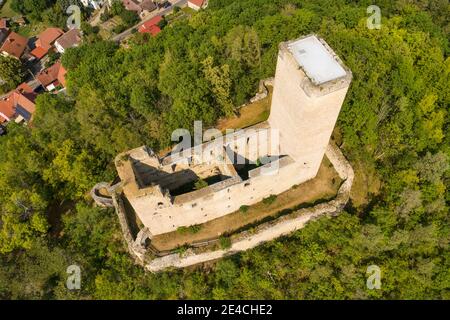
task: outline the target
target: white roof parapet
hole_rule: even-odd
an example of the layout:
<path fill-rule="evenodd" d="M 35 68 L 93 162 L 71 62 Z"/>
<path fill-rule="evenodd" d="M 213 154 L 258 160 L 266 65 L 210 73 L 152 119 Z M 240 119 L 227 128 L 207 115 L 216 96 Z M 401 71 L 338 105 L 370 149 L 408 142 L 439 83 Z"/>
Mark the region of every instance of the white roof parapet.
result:
<path fill-rule="evenodd" d="M 334 80 L 345 77 L 347 73 L 337 60 L 335 59 L 335 55 L 328 50 L 324 45 L 316 36 L 312 35 L 302 39 L 297 40 L 288 44 L 288 48 L 298 63 L 303 69 L 306 74 L 314 84 L 319 85 Z"/>
<path fill-rule="evenodd" d="M 352 72 L 336 54 L 330 46 L 323 40 L 323 39 L 313 34 L 290 41 L 280 43 L 279 48 L 279 56 L 282 60 L 286 59 L 298 67 L 298 68 L 306 77 L 302 80 L 300 86 L 309 97 L 320 97 L 342 89 L 346 88 L 350 85 L 352 78 Z"/>

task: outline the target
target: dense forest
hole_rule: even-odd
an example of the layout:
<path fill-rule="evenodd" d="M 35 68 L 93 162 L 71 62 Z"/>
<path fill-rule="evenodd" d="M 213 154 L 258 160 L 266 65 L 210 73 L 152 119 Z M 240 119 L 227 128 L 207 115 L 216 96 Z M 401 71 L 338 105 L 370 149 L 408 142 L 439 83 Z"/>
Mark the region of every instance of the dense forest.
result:
<path fill-rule="evenodd" d="M 136 35 L 127 48 L 93 38 L 89 42 L 64 54 L 62 63 L 69 70 L 67 95 L 42 94 L 38 97 L 36 113 L 31 128 L 10 124 L 7 135 L 0 137 L 0 299 L 86 299 L 272 298 L 280 299 L 450 299 L 450 235 L 449 212 L 450 202 L 449 139 L 450 71 L 450 8 L 448 0 L 381 0 L 376 3 L 382 11 L 382 29 L 368 29 L 366 8 L 374 1 L 327 0 L 211 0 L 209 7 L 187 19 L 174 22 L 155 38 L 145 39 Z M 97 181 L 111 181 L 115 174 L 112 161 L 116 153 L 145 144 L 159 151 L 170 144 L 170 132 L 176 128 L 191 128 L 195 119 L 212 127 L 219 118 L 233 113 L 233 107 L 242 104 L 257 91 L 259 80 L 274 75 L 278 43 L 310 33 L 317 33 L 326 40 L 353 72 L 354 78 L 338 121 L 335 136 L 357 173 L 357 180 L 378 181 L 378 187 L 363 190 L 363 201 L 355 196 L 365 183 L 355 183 L 354 197 L 340 216 L 316 220 L 292 235 L 221 261 L 189 269 L 151 274 L 134 265 L 126 250 L 114 211 L 94 208 L 87 192 Z M 381 290 L 366 289 L 366 268 L 374 263 L 382 269 Z M 81 290 L 66 290 L 67 266 L 78 264 L 82 271 Z M 45 6 L 52 1 L 41 1 Z"/>

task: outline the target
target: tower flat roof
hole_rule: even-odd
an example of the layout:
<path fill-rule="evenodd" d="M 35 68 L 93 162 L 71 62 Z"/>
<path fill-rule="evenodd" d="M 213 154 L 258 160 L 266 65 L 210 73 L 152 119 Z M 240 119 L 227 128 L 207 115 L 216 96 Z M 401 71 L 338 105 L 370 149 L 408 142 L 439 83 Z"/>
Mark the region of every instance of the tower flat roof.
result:
<path fill-rule="evenodd" d="M 316 36 L 310 36 L 288 44 L 288 48 L 296 60 L 314 84 L 318 85 L 346 76 L 346 72 L 330 51 L 326 48 Z"/>

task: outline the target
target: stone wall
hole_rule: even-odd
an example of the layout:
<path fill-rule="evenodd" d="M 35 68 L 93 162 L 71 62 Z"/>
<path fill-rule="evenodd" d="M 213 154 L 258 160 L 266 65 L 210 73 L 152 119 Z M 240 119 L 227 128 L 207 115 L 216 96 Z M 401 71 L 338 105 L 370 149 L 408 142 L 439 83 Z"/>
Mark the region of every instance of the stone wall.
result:
<path fill-rule="evenodd" d="M 254 97 L 250 99 L 250 103 L 254 103 L 263 99 L 267 97 L 268 95 L 268 86 L 272 86 L 273 88 L 274 81 L 274 77 L 263 80 L 261 80 L 259 84 L 259 88 L 258 92 Z"/>
<path fill-rule="evenodd" d="M 110 195 L 112 194 L 115 186 L 111 186 L 109 183 L 105 182 L 100 182 L 93 187 L 90 193 L 90 195 L 94 201 L 98 206 L 105 207 L 114 207 L 113 199 Z M 101 189 L 105 190 L 109 195 L 110 196 L 103 195 L 100 192 Z"/>

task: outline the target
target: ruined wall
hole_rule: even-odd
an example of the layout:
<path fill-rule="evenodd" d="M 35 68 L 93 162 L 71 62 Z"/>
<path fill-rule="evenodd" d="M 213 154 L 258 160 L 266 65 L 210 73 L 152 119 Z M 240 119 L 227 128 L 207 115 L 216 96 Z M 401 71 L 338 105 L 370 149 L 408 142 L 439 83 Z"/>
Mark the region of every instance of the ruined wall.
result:
<path fill-rule="evenodd" d="M 301 173 L 303 169 L 294 162 L 288 157 L 277 160 L 280 164 L 275 163 L 271 163 L 265 166 L 274 168 L 271 173 L 268 168 L 268 174 L 261 173 L 257 174 L 262 168 L 256 169 L 251 178 L 243 181 L 233 180 L 231 185 L 225 188 L 218 190 L 220 186 L 215 185 L 180 196 L 184 198 L 181 204 L 178 202 L 176 196 L 174 204 L 163 204 L 162 206 L 151 208 L 152 202 L 149 202 L 147 197 L 143 197 L 131 200 L 132 204 L 140 219 L 143 223 L 150 231 L 154 235 L 175 231 L 180 227 L 200 224 L 223 216 L 238 210 L 243 205 L 251 205 L 261 201 L 263 198 L 273 194 L 278 194 L 290 189 L 293 185 L 302 183 L 305 175 Z M 221 182 L 226 185 L 227 180 Z"/>
<path fill-rule="evenodd" d="M 263 243 L 291 233 L 304 227 L 310 221 L 325 216 L 333 216 L 339 214 L 343 209 L 349 198 L 350 192 L 354 177 L 354 173 L 352 168 L 339 149 L 334 143 L 330 143 L 327 148 L 326 153 L 327 157 L 333 165 L 338 174 L 344 181 L 339 190 L 335 199 L 326 203 L 317 205 L 311 208 L 301 209 L 291 214 L 279 218 L 275 220 L 261 225 L 256 228 L 254 232 L 242 232 L 239 236 L 234 239 L 230 248 L 225 250 L 219 250 L 196 254 L 191 251 L 182 255 L 178 254 L 173 254 L 163 257 L 155 259 L 145 265 L 146 270 L 153 272 L 157 272 L 172 267 L 181 268 L 214 260 L 253 248 Z"/>

